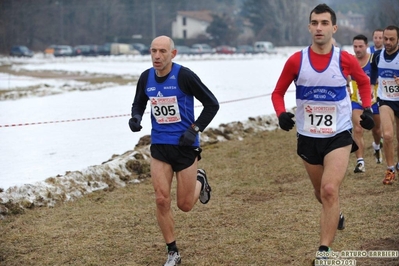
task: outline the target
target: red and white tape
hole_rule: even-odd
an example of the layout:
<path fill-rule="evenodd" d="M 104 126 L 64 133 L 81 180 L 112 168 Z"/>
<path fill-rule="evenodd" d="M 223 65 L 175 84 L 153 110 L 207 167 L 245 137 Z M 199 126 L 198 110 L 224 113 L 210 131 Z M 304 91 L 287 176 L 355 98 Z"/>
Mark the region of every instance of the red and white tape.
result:
<path fill-rule="evenodd" d="M 64 120 L 49 121 L 37 122 L 23 123 L 7 124 L 1 125 L 0 123 L 0 128 L 7 127 L 16 127 L 27 126 L 36 125 L 53 124 L 60 123 L 75 122 L 93 120 L 104 119 L 115 118 L 129 116 L 132 114 L 123 114 L 121 115 L 117 115 L 103 116 L 87 118 L 70 119 Z M 242 101 L 259 98 L 262 97 L 270 96 L 272 94 L 270 93 L 266 94 L 249 97 L 231 100 L 220 102 L 218 103 L 221 104 L 225 104 L 229 103 Z M 202 107 L 202 105 L 197 105 L 199 106 L 195 106 L 195 108 Z M 294 92 L 292 91 L 286 91 L 289 92 Z"/>

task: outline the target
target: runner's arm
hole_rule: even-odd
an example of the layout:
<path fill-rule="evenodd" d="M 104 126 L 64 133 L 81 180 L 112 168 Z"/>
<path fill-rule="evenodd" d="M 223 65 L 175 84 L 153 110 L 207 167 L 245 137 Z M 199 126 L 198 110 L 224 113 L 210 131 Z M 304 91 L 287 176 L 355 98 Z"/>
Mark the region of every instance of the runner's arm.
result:
<path fill-rule="evenodd" d="M 131 114 L 132 118 L 135 115 L 140 115 L 140 117 L 142 117 L 146 108 L 148 99 L 148 97 L 145 93 L 145 89 L 148 78 L 149 72 L 149 70 L 145 70 L 140 76 L 138 82 L 136 86 L 136 91 L 134 99 L 131 110 Z"/>
<path fill-rule="evenodd" d="M 289 58 L 285 64 L 271 97 L 272 101 L 277 117 L 279 117 L 281 113 L 286 112 L 285 104 L 284 99 L 285 94 L 289 87 L 292 82 L 297 78 L 299 70 L 301 57 L 301 52 L 297 52 Z"/>
<path fill-rule="evenodd" d="M 195 122 L 196 127 L 197 125 L 202 133 L 205 129 L 214 118 L 219 109 L 219 103 L 215 96 L 194 72 L 189 69 L 185 67 L 181 67 L 178 77 L 178 83 L 180 88 L 183 92 L 187 94 L 192 95 L 202 103 L 203 108 L 200 114 Z"/>
<path fill-rule="evenodd" d="M 373 86 L 374 85 L 377 83 L 378 75 L 378 64 L 380 56 L 381 50 L 377 50 L 372 56 L 370 64 L 370 82 Z"/>

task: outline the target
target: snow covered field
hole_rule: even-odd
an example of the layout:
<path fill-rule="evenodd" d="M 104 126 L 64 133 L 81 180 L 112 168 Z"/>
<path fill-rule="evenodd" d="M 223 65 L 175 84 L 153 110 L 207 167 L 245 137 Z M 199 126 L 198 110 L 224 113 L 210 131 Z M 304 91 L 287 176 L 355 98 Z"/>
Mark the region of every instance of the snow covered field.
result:
<path fill-rule="evenodd" d="M 135 90 L 135 84 L 123 85 L 109 84 L 98 89 L 79 91 L 69 91 L 64 88 L 85 87 L 95 86 L 77 80 L 65 79 L 41 79 L 25 76 L 19 76 L 0 73 L 0 90 L 9 90 L 16 91 L 27 86 L 38 86 L 46 95 L 46 90 L 59 91 L 60 94 L 40 97 L 34 96 L 14 100 L 0 101 L 0 188 L 6 189 L 12 186 L 20 186 L 24 184 L 33 184 L 58 175 L 64 175 L 66 171 L 77 171 L 106 161 L 115 154 L 120 154 L 133 149 L 141 137 L 150 133 L 150 121 L 148 107 L 142 123 L 143 129 L 138 133 L 132 133 L 127 125 Z M 221 103 L 219 112 L 209 127 L 217 127 L 222 123 L 247 120 L 248 118 L 274 113 L 270 97 L 272 91 L 288 56 L 301 47 L 280 47 L 278 55 L 249 55 L 177 56 L 174 61 L 192 69 L 213 92 Z M 126 77 L 137 77 L 143 71 L 152 66 L 149 56 L 122 57 L 64 58 L 45 58 L 38 55 L 30 59 L 13 59 L 6 57 L 0 58 L 0 64 L 11 64 L 14 70 L 42 71 L 47 70 L 78 75 L 118 75 Z M 295 105 L 295 93 L 288 93 L 286 97 L 287 109 Z M 197 103 L 197 116 L 201 109 Z M 295 90 L 292 84 L 290 90 Z"/>

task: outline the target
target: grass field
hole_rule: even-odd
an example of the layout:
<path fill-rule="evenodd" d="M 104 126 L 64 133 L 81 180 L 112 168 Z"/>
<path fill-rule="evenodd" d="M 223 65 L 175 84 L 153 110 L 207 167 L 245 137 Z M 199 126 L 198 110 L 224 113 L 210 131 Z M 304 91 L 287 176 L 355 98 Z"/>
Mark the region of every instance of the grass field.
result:
<path fill-rule="evenodd" d="M 296 142 L 295 133 L 278 130 L 255 133 L 241 141 L 231 141 L 205 146 L 200 166 L 207 170 L 213 192 L 211 201 L 206 205 L 198 203 L 190 213 L 184 213 L 177 209 L 175 200 L 173 206 L 175 216 L 177 241 L 182 257 L 182 265 L 310 265 L 319 244 L 319 218 L 321 206 L 314 197 L 312 187 L 300 159 L 296 154 Z M 63 203 L 53 208 L 35 208 L 20 215 L 11 215 L 0 221 L 0 265 L 143 265 L 162 265 L 166 258 L 165 244 L 157 225 L 154 213 L 155 209 L 153 190 L 150 180 L 109 191 L 98 191 L 72 202 Z M 356 161 L 353 154 L 341 191 L 341 208 L 346 218 L 346 229 L 338 232 L 332 247 L 334 251 L 355 250 L 399 250 L 399 186 L 397 182 L 390 186 L 383 186 L 382 181 L 386 164 L 377 165 L 372 156 L 371 133 L 366 133 L 366 173 L 354 174 L 353 169 Z M 356 258 L 356 265 L 399 265 L 399 259 L 367 258 Z"/>

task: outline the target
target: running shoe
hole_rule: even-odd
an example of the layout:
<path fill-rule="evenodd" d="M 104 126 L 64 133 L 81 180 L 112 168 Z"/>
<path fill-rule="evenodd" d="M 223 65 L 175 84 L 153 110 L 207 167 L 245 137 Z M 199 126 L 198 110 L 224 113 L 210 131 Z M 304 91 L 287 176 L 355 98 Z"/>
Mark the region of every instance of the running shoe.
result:
<path fill-rule="evenodd" d="M 399 170 L 399 162 L 398 162 L 395 167 L 398 172 Z"/>
<path fill-rule="evenodd" d="M 381 150 L 379 148 L 378 150 L 374 150 L 374 156 L 377 164 L 381 164 L 382 162 Z"/>
<path fill-rule="evenodd" d="M 364 164 L 363 164 L 359 162 L 359 164 L 358 162 L 354 170 L 354 173 L 363 173 L 365 172 L 365 168 Z"/>
<path fill-rule="evenodd" d="M 328 265 L 327 262 L 328 264 L 327 259 L 328 261 L 330 257 L 330 253 L 332 252 L 331 248 L 328 248 L 328 251 L 320 251 L 320 250 L 316 252 L 316 258 L 312 261 L 312 265 Z"/>
<path fill-rule="evenodd" d="M 169 251 L 168 256 L 168 258 L 164 266 L 174 266 L 180 264 L 181 264 L 181 257 L 179 253 L 175 251 Z"/>
<path fill-rule="evenodd" d="M 386 172 L 385 177 L 383 181 L 383 184 L 386 185 L 392 185 L 395 178 L 395 172 L 389 169 L 387 169 Z"/>
<path fill-rule="evenodd" d="M 336 229 L 341 230 L 345 229 L 345 218 L 343 214 L 342 213 L 341 211 L 340 213 L 338 227 L 338 228 Z"/>
<path fill-rule="evenodd" d="M 203 179 L 203 186 L 201 190 L 199 198 L 201 203 L 203 204 L 207 204 L 209 201 L 211 196 L 210 191 L 211 193 L 211 188 L 208 182 L 205 170 L 201 169 L 198 169 L 197 173 L 197 177 L 199 177 Z"/>

